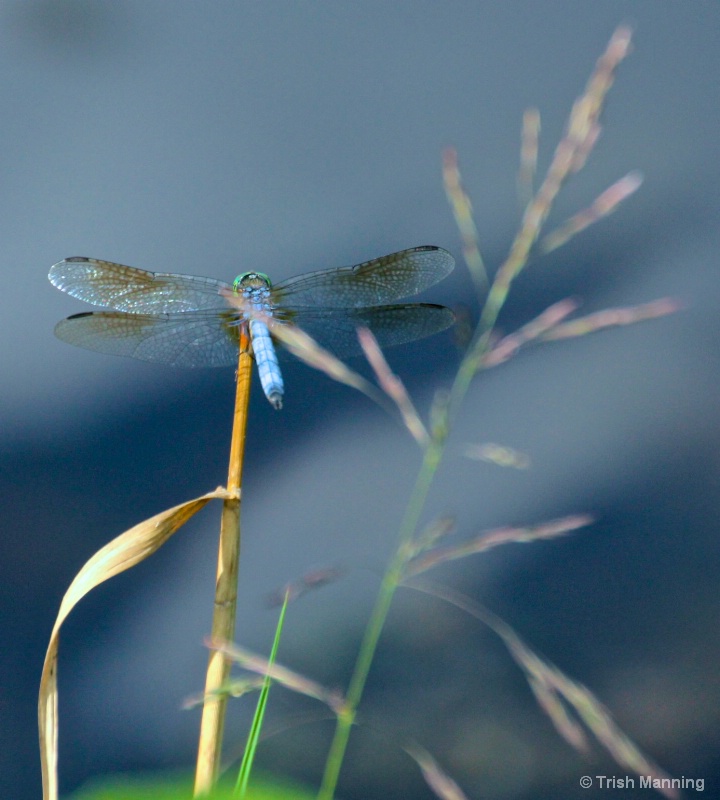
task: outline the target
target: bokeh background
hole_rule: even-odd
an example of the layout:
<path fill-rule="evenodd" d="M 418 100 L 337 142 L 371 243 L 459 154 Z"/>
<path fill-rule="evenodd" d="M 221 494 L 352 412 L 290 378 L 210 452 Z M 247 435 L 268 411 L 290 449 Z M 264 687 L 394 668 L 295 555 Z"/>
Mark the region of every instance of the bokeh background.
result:
<path fill-rule="evenodd" d="M 107 540 L 149 515 L 224 483 L 233 394 L 233 370 L 184 372 L 78 350 L 53 339 L 55 321 L 86 308 L 47 283 L 49 265 L 71 255 L 88 255 L 150 269 L 231 278 L 253 268 L 278 280 L 303 271 L 347 264 L 419 244 L 438 244 L 460 256 L 459 237 L 444 197 L 440 168 L 442 148 L 456 146 L 491 270 L 503 259 L 519 218 L 515 183 L 522 112 L 533 104 L 543 112 L 541 163 L 546 166 L 569 109 L 617 24 L 634 25 L 634 50 L 610 95 L 602 138 L 587 169 L 570 183 L 553 216 L 558 223 L 632 168 L 643 170 L 646 184 L 622 209 L 553 255 L 539 259 L 517 283 L 500 325 L 510 331 L 562 296 L 580 297 L 587 312 L 672 295 L 687 305 L 681 315 L 532 351 L 477 380 L 462 411 L 424 518 L 454 513 L 460 541 L 486 528 L 591 511 L 598 524 L 567 539 L 511 547 L 439 571 L 435 576 L 492 607 L 543 655 L 598 694 L 628 734 L 672 775 L 706 779 L 706 796 L 720 796 L 717 545 L 720 434 L 718 400 L 720 6 L 715 2 L 548 2 L 141 2 L 137 0 L 8 0 L 0 5 L 0 210 L 3 228 L 0 465 L 2 568 L 0 606 L 0 797 L 27 800 L 40 794 L 35 704 L 42 657 L 61 597 L 81 564 Z M 343 687 L 420 460 L 405 431 L 370 402 L 301 365 L 288 364 L 286 408 L 275 413 L 254 386 L 246 468 L 238 640 L 267 652 L 275 619 L 264 603 L 268 592 L 308 569 L 341 562 L 347 577 L 292 607 L 280 660 L 328 684 Z M 403 593 L 398 598 L 369 683 L 362 719 L 348 753 L 339 796 L 367 800 L 433 796 L 398 743 L 413 738 L 433 753 L 472 798 L 603 798 L 607 791 L 579 789 L 580 775 L 625 775 L 599 747 L 583 758 L 557 737 L 503 647 L 477 622 L 431 598 Z M 151 560 L 99 588 L 74 611 L 61 636 L 61 787 L 69 793 L 94 775 L 192 765 L 199 712 L 179 710 L 183 699 L 202 688 L 211 611 L 218 511 L 209 507 Z M 271 699 L 272 736 L 260 748 L 260 765 L 316 786 L 333 727 L 321 711 L 278 690 Z M 448 385 L 460 357 L 450 335 L 388 353 L 424 412 L 437 389 Z M 465 459 L 465 442 L 496 441 L 530 453 L 533 467 L 523 473 Z M 426 298 L 477 312 L 471 281 L 460 267 Z M 228 751 L 241 747 L 248 711 L 242 701 L 230 710 Z"/>

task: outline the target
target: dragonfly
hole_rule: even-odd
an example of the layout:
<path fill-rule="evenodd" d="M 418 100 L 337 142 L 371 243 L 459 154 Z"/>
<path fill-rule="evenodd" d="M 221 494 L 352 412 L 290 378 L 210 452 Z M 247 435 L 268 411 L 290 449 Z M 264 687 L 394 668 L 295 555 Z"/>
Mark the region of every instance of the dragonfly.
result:
<path fill-rule="evenodd" d="M 454 313 L 444 306 L 426 303 L 395 303 L 399 299 L 414 296 L 447 276 L 454 267 L 454 258 L 445 249 L 422 245 L 351 266 L 309 272 L 275 284 L 262 272 L 244 272 L 230 284 L 210 278 L 170 273 L 156 273 L 107 261 L 83 257 L 66 258 L 51 267 L 48 278 L 61 291 L 105 310 L 79 313 L 62 320 L 55 326 L 55 335 L 62 341 L 91 350 L 179 367 L 217 367 L 237 365 L 240 348 L 245 341 L 255 360 L 264 394 L 274 408 L 281 409 L 285 391 L 273 335 L 275 325 L 296 325 L 339 358 L 360 353 L 357 327 L 369 327 L 382 347 L 399 345 L 441 332 L 454 324 Z"/>

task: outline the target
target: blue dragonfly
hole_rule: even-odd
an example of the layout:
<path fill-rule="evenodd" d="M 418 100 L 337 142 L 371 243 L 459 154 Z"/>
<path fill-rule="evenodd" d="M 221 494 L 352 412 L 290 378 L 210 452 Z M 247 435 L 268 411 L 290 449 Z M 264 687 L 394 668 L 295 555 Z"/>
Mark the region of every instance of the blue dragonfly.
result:
<path fill-rule="evenodd" d="M 264 273 L 250 271 L 238 276 L 232 284 L 204 277 L 151 272 L 106 261 L 76 256 L 54 264 L 49 273 L 50 283 L 74 297 L 109 310 L 76 314 L 58 323 L 54 332 L 60 340 L 91 350 L 179 367 L 216 367 L 237 365 L 241 341 L 250 341 L 264 393 L 275 409 L 281 408 L 285 391 L 272 333 L 276 325 L 295 324 L 339 358 L 360 352 L 356 331 L 359 326 L 369 327 L 381 346 L 395 346 L 446 330 L 454 321 L 454 313 L 444 306 L 422 303 L 394 303 L 398 299 L 418 294 L 447 276 L 454 267 L 454 259 L 448 251 L 429 245 L 401 251 L 352 266 L 306 273 L 274 285 Z"/>

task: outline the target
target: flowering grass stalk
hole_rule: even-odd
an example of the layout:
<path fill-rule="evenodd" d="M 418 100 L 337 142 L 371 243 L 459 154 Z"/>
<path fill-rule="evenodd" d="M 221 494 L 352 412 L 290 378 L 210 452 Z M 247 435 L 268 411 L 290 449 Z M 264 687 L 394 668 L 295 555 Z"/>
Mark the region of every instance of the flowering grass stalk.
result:
<path fill-rule="evenodd" d="M 571 300 L 556 304 L 532 323 L 496 344 L 493 331 L 514 280 L 525 268 L 559 192 L 570 175 L 582 169 L 598 137 L 600 112 L 617 67 L 629 51 L 630 30 L 623 26 L 614 33 L 585 90 L 572 109 L 565 131 L 542 183 L 527 204 L 518 233 L 488 289 L 478 323 L 447 396 L 436 398 L 429 437 L 419 441 L 423 447 L 422 462 L 398 533 L 397 546 L 384 575 L 359 651 L 343 708 L 338 717 L 317 800 L 333 800 L 347 745 L 371 666 L 395 592 L 409 577 L 448 559 L 459 558 L 508 541 L 527 541 L 559 535 L 589 522 L 589 518 L 579 516 L 527 529 L 505 529 L 487 534 L 466 545 L 418 557 L 418 526 L 429 490 L 443 456 L 448 432 L 475 376 L 480 371 L 502 363 L 528 343 L 588 333 L 613 324 L 623 324 L 676 311 L 677 302 L 665 300 L 632 309 L 614 309 L 573 322 L 563 322 L 576 306 Z M 454 151 L 447 151 L 442 162 L 446 191 L 462 237 L 466 261 L 479 295 L 488 280 L 478 244 L 470 199 L 464 191 Z M 610 720 L 609 714 L 580 686 L 576 710 L 590 709 L 582 719 L 620 763 L 633 769 L 650 769 L 651 765 Z M 538 664 L 507 626 L 488 612 L 482 619 L 502 636 L 523 667 L 530 672 L 531 684 L 546 708 L 553 707 L 557 728 L 562 731 L 558 684 L 565 689 L 565 699 L 573 695 L 572 681 L 558 678 L 551 693 L 547 676 L 561 672 L 527 666 Z M 639 186 L 640 180 L 634 172 L 609 188 L 585 211 L 574 216 L 547 241 L 546 250 L 559 245 L 612 211 Z M 534 177 L 540 119 L 536 111 L 525 116 L 520 181 L 525 188 L 531 186 Z M 438 797 L 461 797 L 459 786 L 442 774 L 431 759 L 416 748 L 411 751 Z M 566 724 L 564 730 L 577 733 L 577 726 Z"/>

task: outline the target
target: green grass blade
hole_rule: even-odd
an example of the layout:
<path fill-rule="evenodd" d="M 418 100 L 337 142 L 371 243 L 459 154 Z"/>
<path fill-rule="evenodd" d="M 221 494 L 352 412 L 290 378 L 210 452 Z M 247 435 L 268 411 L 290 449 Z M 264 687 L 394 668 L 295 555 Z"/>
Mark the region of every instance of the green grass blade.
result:
<path fill-rule="evenodd" d="M 250 775 L 259 739 L 271 683 L 271 678 L 266 675 L 261 689 L 239 772 L 234 794 L 240 798 L 245 798 Z M 273 665 L 275 661 L 289 598 L 289 594 L 286 592 L 279 618 L 269 659 L 269 664 Z"/>

